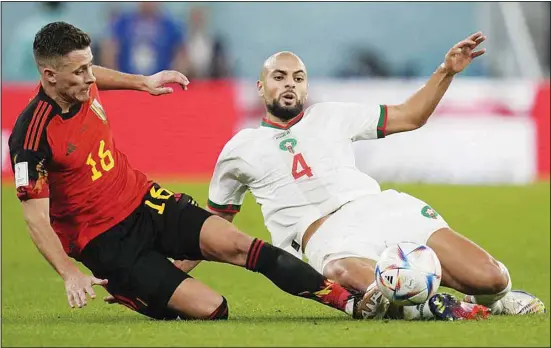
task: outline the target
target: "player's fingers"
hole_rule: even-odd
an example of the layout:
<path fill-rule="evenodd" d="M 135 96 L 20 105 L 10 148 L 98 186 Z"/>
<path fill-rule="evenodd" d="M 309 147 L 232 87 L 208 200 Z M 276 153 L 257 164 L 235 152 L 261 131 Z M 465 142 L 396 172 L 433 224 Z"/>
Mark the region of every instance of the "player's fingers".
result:
<path fill-rule="evenodd" d="M 465 39 L 467 40 L 464 40 L 455 45 L 454 48 L 472 47 L 476 46 L 476 42 L 470 39 Z"/>
<path fill-rule="evenodd" d="M 486 37 L 484 36 L 482 36 L 480 37 L 475 40 L 476 44 L 477 45 L 470 47 L 473 49 L 475 49 L 476 48 L 486 40 Z"/>
<path fill-rule="evenodd" d="M 477 31 L 479 32 L 476 32 L 470 35 L 467 39 L 473 40 L 477 40 L 476 39 L 483 36 L 483 33 L 481 31 Z"/>
<path fill-rule="evenodd" d="M 75 306 L 75 307 L 80 308 L 82 307 L 81 299 L 79 293 L 78 295 L 78 291 L 72 291 L 72 295 L 74 300 Z"/>
<path fill-rule="evenodd" d="M 86 295 L 84 290 L 82 289 L 81 289 L 77 291 L 77 295 L 79 299 L 79 306 L 80 308 L 86 305 Z"/>
<path fill-rule="evenodd" d="M 476 43 L 478 45 L 486 40 L 487 37 L 485 36 L 481 36 L 479 37 L 474 40 Z"/>
<path fill-rule="evenodd" d="M 101 279 L 93 277 L 92 280 L 92 285 L 99 285 L 104 286 L 108 284 L 108 280 L 106 279 Z"/>
<path fill-rule="evenodd" d="M 75 300 L 72 292 L 71 291 L 67 292 L 67 294 L 68 302 L 71 308 L 74 308 L 75 306 Z"/>
<path fill-rule="evenodd" d="M 483 49 L 476 51 L 472 53 L 471 54 L 471 58 L 474 58 L 478 57 L 482 55 L 486 52 L 486 49 Z"/>
<path fill-rule="evenodd" d="M 183 89 L 186 89 L 188 84 L 189 84 L 189 81 L 185 75 L 177 71 L 167 71 L 165 76 L 163 80 L 163 85 L 169 83 L 176 83 L 180 85 Z"/>
<path fill-rule="evenodd" d="M 96 295 L 93 289 L 92 290 L 92 286 L 87 286 L 85 289 L 86 293 L 88 293 L 89 294 L 91 299 L 95 299 L 96 297 Z"/>
<path fill-rule="evenodd" d="M 189 81 L 187 77 L 181 73 L 177 72 L 175 72 L 176 74 L 175 82 L 179 84 L 184 90 L 187 90 L 187 87 L 189 83 Z"/>
<path fill-rule="evenodd" d="M 187 85 L 191 82 L 189 80 L 184 74 L 177 72 L 178 76 L 181 81 L 181 82 L 183 85 Z"/>

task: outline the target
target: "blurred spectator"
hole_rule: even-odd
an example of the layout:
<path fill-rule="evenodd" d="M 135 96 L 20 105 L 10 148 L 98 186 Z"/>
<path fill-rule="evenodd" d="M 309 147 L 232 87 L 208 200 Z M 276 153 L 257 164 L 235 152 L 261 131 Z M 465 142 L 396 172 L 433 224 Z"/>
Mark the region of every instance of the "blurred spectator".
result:
<path fill-rule="evenodd" d="M 187 60 L 187 76 L 193 79 L 221 78 L 229 76 L 229 71 L 226 53 L 222 40 L 211 35 L 208 31 L 208 25 L 206 9 L 203 7 L 195 6 L 190 9 L 189 22 L 189 36 L 186 44 Z"/>
<path fill-rule="evenodd" d="M 6 54 L 2 54 L 3 62 L 2 66 L 7 68 L 2 70 L 3 78 L 7 79 L 30 80 L 38 80 L 39 74 L 35 65 L 33 51 L 33 43 L 35 35 L 43 26 L 51 22 L 63 20 L 67 21 L 66 16 L 65 3 L 56 1 L 40 2 L 41 7 L 39 13 L 31 16 L 25 17 L 13 31 L 14 33 L 9 40 L 10 41 Z"/>
<path fill-rule="evenodd" d="M 129 73 L 148 75 L 166 69 L 175 69 L 185 73 L 185 66 L 184 35 L 185 29 L 160 10 L 158 2 L 140 2 L 136 11 L 123 13 L 113 20 L 111 24 L 110 36 L 101 43 L 101 64 L 116 69 Z"/>
<path fill-rule="evenodd" d="M 338 77 L 344 78 L 367 77 L 387 77 L 391 76 L 390 68 L 379 52 L 369 49 L 356 49 L 356 52 L 353 52 L 351 61 L 347 61 L 346 67 L 341 70 L 338 74 Z"/>

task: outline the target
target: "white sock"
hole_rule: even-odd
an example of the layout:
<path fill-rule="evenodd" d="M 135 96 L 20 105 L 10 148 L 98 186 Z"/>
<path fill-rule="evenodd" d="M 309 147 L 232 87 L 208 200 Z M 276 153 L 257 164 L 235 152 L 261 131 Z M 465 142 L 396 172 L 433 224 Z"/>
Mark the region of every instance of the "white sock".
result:
<path fill-rule="evenodd" d="M 486 295 L 476 295 L 472 296 L 474 303 L 481 304 L 488 307 L 492 310 L 492 314 L 501 314 L 503 307 L 500 301 L 512 288 L 512 283 L 509 272 L 505 265 L 498 261 L 498 264 L 502 272 L 506 274 L 508 279 L 508 283 L 505 289 L 496 294 Z"/>
<path fill-rule="evenodd" d="M 428 301 L 422 304 L 413 306 L 404 306 L 403 308 L 404 320 L 429 320 L 434 318 L 434 316 L 430 309 Z"/>
<path fill-rule="evenodd" d="M 425 303 L 417 305 L 411 306 L 403 306 L 403 315 L 405 320 L 429 320 L 434 318 L 434 316 L 430 309 L 428 299 Z M 376 282 L 374 282 L 367 288 L 366 292 L 372 289 L 372 287 L 376 286 Z"/>

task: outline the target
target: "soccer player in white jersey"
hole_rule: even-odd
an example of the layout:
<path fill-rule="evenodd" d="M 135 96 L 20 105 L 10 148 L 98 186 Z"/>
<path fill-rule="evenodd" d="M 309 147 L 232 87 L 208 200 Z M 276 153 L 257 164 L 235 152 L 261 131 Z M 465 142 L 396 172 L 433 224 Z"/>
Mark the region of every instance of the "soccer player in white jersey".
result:
<path fill-rule="evenodd" d="M 274 245 L 301 257 L 303 252 L 312 266 L 325 276 L 345 286 L 372 293 L 372 313 L 364 313 L 366 317 L 380 317 L 384 312 L 393 317 L 411 319 L 435 316 L 450 320 L 474 318 L 487 313 L 486 305 L 495 313 L 519 314 L 545 311 L 543 303 L 527 293 L 511 291 L 511 280 L 507 268 L 476 244 L 452 230 L 440 215 L 426 203 L 405 193 L 389 190 L 382 191 L 375 180 L 355 167 L 352 145 L 355 141 L 381 138 L 396 133 L 415 130 L 426 123 L 457 73 L 462 72 L 475 58 L 484 54 L 485 49 L 475 50 L 486 38 L 479 31 L 452 47 L 426 84 L 401 105 L 368 105 L 332 102 L 315 104 L 303 111 L 308 89 L 306 66 L 291 52 L 279 52 L 265 62 L 257 87 L 259 96 L 264 100 L 267 112 L 259 128 L 242 130 L 227 143 L 219 156 L 210 185 L 208 209 L 231 221 L 240 208 L 247 189 L 251 192 L 260 206 Z M 399 307 L 390 306 L 374 284 L 374 263 L 389 244 L 408 241 L 429 245 L 436 253 L 442 265 L 442 284 L 468 295 L 463 303 L 446 294 L 437 294 L 437 300 L 426 305 L 411 306 L 402 311 Z"/>

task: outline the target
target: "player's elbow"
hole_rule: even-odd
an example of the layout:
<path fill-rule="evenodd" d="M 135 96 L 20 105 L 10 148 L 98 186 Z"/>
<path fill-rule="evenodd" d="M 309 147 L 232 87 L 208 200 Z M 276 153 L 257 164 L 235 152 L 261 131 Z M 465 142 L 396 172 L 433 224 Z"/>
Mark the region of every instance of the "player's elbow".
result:
<path fill-rule="evenodd" d="M 387 135 L 395 133 L 407 132 L 410 131 L 415 130 L 423 126 L 426 122 L 426 118 L 420 117 L 414 113 L 405 105 L 402 104 L 400 105 L 387 106 L 387 120 L 386 133 Z"/>

